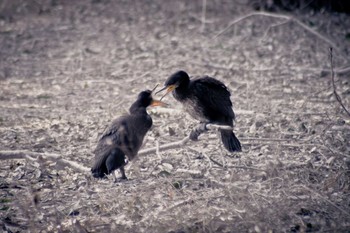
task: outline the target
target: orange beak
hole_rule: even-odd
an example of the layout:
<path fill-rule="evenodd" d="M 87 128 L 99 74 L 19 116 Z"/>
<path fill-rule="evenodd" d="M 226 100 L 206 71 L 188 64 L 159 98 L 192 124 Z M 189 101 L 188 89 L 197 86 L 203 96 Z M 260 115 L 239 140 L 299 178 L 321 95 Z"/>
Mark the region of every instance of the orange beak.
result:
<path fill-rule="evenodd" d="M 174 90 L 177 86 L 175 85 L 171 85 L 167 86 L 157 92 L 156 93 L 156 94 L 166 89 L 166 93 L 162 96 L 160 100 L 161 100 L 167 95 Z"/>
<path fill-rule="evenodd" d="M 162 101 L 156 100 L 153 99 L 150 106 L 164 106 L 167 104 L 163 102 Z"/>

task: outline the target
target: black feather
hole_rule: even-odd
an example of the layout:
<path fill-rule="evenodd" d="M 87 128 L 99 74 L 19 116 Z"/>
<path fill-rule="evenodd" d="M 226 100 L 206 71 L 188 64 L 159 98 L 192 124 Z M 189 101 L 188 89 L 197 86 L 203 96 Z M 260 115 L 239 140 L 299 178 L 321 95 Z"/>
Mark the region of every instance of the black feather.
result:
<path fill-rule="evenodd" d="M 152 102 L 151 91 L 145 91 L 140 93 L 137 99 L 130 108 L 130 115 L 122 116 L 113 121 L 109 127 L 105 131 L 101 137 L 95 150 L 94 149 L 95 160 L 91 170 L 94 177 L 102 178 L 119 168 L 122 173 L 122 178 L 126 178 L 124 171 L 125 159 L 132 160 L 137 154 L 142 144 L 144 137 L 152 125 L 152 118 L 147 114 L 146 109 Z"/>
<path fill-rule="evenodd" d="M 207 76 L 191 79 L 185 71 L 178 71 L 169 77 L 165 84 L 165 86 L 175 85 L 176 87 L 173 93 L 174 98 L 183 104 L 186 111 L 194 118 L 203 123 L 212 123 L 222 125 L 227 125 L 233 127 L 233 120 L 235 119 L 235 115 L 232 109 L 232 103 L 230 99 L 231 94 L 227 87 L 220 81 L 211 77 Z M 236 151 L 241 151 L 241 144 L 237 138 L 231 130 L 221 130 L 221 139 L 226 149 L 231 152 Z"/>

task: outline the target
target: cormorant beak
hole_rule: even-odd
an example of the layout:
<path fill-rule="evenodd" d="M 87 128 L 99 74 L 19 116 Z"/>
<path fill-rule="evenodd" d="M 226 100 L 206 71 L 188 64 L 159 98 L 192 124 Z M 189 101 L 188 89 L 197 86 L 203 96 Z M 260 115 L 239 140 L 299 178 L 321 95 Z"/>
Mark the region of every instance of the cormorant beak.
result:
<path fill-rule="evenodd" d="M 153 99 L 150 106 L 166 106 L 166 103 L 162 102 L 163 101 Z"/>
<path fill-rule="evenodd" d="M 170 85 L 168 86 L 167 86 L 163 88 L 157 92 L 156 93 L 156 94 L 166 89 L 167 90 L 166 93 L 159 99 L 161 100 L 167 95 L 174 90 L 177 86 L 175 85 Z"/>
<path fill-rule="evenodd" d="M 165 106 L 168 105 L 160 100 L 157 100 L 153 98 L 153 93 L 152 95 L 152 101 L 150 105 L 151 106 Z M 152 89 L 151 93 L 152 93 L 155 91 L 159 84 L 155 84 L 157 85 Z M 159 91 L 155 93 L 156 95 Z"/>
<path fill-rule="evenodd" d="M 152 89 L 151 93 L 153 93 L 155 91 L 159 84 L 157 83 L 155 87 Z M 158 93 L 157 91 L 156 94 Z"/>

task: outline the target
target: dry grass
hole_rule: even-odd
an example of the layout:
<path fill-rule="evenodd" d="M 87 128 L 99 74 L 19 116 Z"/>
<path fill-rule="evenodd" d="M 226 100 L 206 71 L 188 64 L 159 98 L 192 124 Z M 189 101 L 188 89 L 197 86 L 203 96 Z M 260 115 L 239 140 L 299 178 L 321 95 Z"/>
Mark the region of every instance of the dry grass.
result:
<path fill-rule="evenodd" d="M 192 75 L 209 74 L 225 82 L 231 90 L 237 120 L 235 130 L 243 145 L 243 153 L 227 155 L 214 132 L 203 134 L 199 141 L 180 148 L 140 157 L 125 168 L 130 181 L 115 184 L 110 180 L 95 180 L 90 176 L 49 161 L 1 160 L 0 185 L 0 218 L 4 231 L 39 232 L 192 232 L 348 232 L 350 213 L 349 180 L 350 158 L 350 120 L 334 98 L 330 75 L 321 76 L 321 71 L 330 69 L 328 54 L 329 43 L 294 22 L 262 15 L 247 18 L 227 27 L 238 18 L 251 10 L 248 6 L 221 1 L 206 1 L 206 15 L 200 2 L 175 1 L 166 3 L 155 1 L 146 3 L 117 1 L 85 3 L 58 1 L 57 5 L 46 5 L 40 12 L 18 1 L 22 13 L 0 20 L 0 112 L 0 150 L 23 150 L 60 154 L 67 159 L 89 167 L 98 136 L 112 119 L 125 112 L 139 91 L 163 82 L 168 75 L 178 69 L 185 69 Z M 338 46 L 333 55 L 335 70 L 349 65 L 349 18 L 343 15 L 326 13 L 311 15 L 305 13 L 293 16 Z M 180 140 L 185 137 L 197 123 L 179 110 L 179 106 L 170 96 L 166 100 L 174 110 L 150 109 L 154 124 L 146 139 L 145 148 Z M 350 107 L 348 74 L 334 77 L 337 91 L 345 106 Z M 8 8 L 2 8 L 2 12 L 10 12 Z"/>

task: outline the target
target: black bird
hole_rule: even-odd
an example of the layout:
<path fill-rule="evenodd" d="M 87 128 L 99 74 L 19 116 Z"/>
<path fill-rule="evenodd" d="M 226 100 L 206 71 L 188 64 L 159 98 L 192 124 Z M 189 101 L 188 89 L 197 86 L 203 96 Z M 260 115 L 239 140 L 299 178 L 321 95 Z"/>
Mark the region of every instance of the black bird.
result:
<path fill-rule="evenodd" d="M 126 159 L 131 161 L 137 154 L 142 144 L 145 135 L 152 126 L 152 119 L 145 109 L 149 106 L 153 106 L 164 105 L 161 101 L 156 100 L 152 98 L 152 91 L 147 90 L 139 93 L 137 100 L 132 104 L 129 110 L 129 114 L 120 117 L 114 120 L 111 124 L 105 131 L 100 139 L 96 148 L 94 151 L 95 157 L 95 161 L 91 171 L 94 177 L 99 178 L 103 178 L 108 174 L 119 168 L 122 176 L 121 179 L 127 179 L 125 173 L 124 166 L 127 164 Z"/>
<path fill-rule="evenodd" d="M 232 103 L 230 99 L 230 93 L 226 86 L 221 82 L 211 77 L 207 76 L 191 79 L 185 71 L 180 70 L 170 76 L 165 83 L 165 87 L 158 92 L 167 89 L 166 93 L 162 98 L 172 91 L 174 98 L 182 103 L 186 111 L 194 118 L 205 124 L 212 123 L 222 125 L 227 125 L 233 127 L 233 120 L 235 119 L 235 115 L 232 109 Z M 227 150 L 231 152 L 237 151 L 241 151 L 241 144 L 235 135 L 232 130 L 220 130 L 222 142 Z"/>

